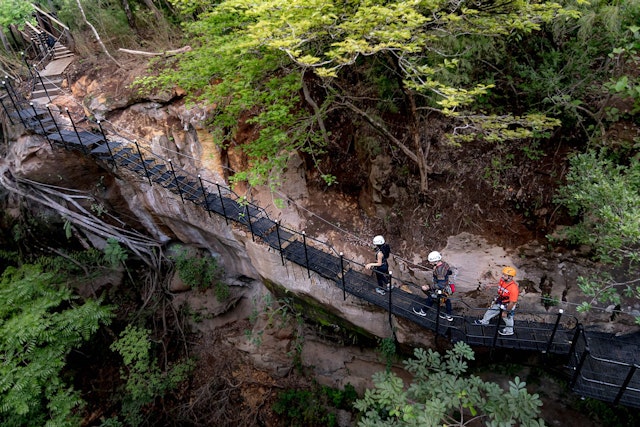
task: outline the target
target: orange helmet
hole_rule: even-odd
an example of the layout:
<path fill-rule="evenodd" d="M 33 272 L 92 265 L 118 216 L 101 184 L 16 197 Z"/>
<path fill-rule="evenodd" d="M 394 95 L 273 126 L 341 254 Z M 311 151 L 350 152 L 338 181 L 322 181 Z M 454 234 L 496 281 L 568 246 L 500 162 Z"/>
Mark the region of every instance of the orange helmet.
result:
<path fill-rule="evenodd" d="M 510 266 L 507 266 L 502 269 L 502 273 L 509 276 L 514 277 L 516 276 L 517 272 L 515 268 Z"/>

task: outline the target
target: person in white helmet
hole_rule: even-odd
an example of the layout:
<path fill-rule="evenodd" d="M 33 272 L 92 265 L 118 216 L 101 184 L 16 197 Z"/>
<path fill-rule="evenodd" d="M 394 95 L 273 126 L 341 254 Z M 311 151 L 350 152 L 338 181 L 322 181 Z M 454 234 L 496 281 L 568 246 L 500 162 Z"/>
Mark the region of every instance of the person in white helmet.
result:
<path fill-rule="evenodd" d="M 365 265 L 365 269 L 372 269 L 375 271 L 377 280 L 378 287 L 377 292 L 384 294 L 384 290 L 387 289 L 390 281 L 389 275 L 388 258 L 390 254 L 390 246 L 386 243 L 384 238 L 380 235 L 374 236 L 373 242 L 376 252 L 376 261 Z"/>
<path fill-rule="evenodd" d="M 448 263 L 444 262 L 440 253 L 435 251 L 428 254 L 428 261 L 433 267 L 433 285 L 429 287 L 425 285 L 420 288 L 427 294 L 425 306 L 430 308 L 436 299 L 444 302 L 445 309 L 445 313 L 440 312 L 440 317 L 450 322 L 453 321 L 451 300 L 448 298 L 452 292 L 450 281 L 450 277 L 453 273 Z M 423 307 L 417 308 L 413 308 L 414 313 L 425 318 L 426 313 Z"/>

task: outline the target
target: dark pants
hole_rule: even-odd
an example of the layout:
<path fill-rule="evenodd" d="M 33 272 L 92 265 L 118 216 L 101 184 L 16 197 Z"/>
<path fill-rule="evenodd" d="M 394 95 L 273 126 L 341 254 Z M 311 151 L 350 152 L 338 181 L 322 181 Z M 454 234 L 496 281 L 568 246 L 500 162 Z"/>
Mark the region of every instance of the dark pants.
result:
<path fill-rule="evenodd" d="M 441 298 L 446 298 L 445 303 L 445 311 L 447 315 L 452 315 L 452 305 L 450 300 L 443 295 Z M 427 296 L 426 302 L 426 306 L 431 308 L 433 304 L 437 299 L 438 298 L 434 298 L 430 292 Z"/>
<path fill-rule="evenodd" d="M 389 278 L 388 274 L 389 270 L 387 264 L 382 264 L 381 266 L 375 267 L 373 269 L 376 275 L 377 283 L 378 283 L 378 287 L 385 288 L 386 286 L 389 282 Z"/>

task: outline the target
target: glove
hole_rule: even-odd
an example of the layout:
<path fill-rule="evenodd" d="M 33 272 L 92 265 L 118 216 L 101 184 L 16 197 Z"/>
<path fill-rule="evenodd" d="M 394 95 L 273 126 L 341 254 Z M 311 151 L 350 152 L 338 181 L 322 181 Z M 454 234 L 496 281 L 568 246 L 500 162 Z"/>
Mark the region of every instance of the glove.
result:
<path fill-rule="evenodd" d="M 501 310 L 506 311 L 506 306 L 503 304 L 501 304 L 500 307 Z"/>

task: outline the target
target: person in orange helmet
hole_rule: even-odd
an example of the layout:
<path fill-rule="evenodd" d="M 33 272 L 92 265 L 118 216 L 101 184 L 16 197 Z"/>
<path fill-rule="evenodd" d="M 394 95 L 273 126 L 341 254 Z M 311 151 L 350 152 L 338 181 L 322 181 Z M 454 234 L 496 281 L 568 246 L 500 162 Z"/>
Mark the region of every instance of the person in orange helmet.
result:
<path fill-rule="evenodd" d="M 498 332 L 502 335 L 507 336 L 514 334 L 514 316 L 517 305 L 519 294 L 519 285 L 513 280 L 517 273 L 515 267 L 507 266 L 502 269 L 502 275 L 498 284 L 498 294 L 481 320 L 476 320 L 473 324 L 480 325 L 488 325 L 490 320 L 496 316 L 502 311 L 505 323 L 505 327 Z"/>

